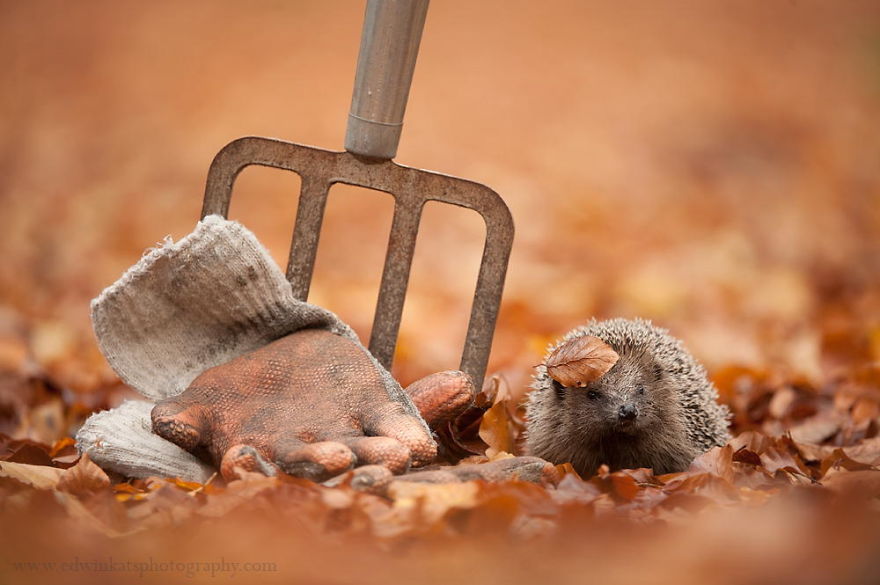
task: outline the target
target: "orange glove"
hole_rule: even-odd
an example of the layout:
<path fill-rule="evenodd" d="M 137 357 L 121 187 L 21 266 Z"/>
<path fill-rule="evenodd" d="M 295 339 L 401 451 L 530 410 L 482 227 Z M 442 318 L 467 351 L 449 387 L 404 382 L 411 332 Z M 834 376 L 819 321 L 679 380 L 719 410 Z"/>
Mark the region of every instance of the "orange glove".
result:
<path fill-rule="evenodd" d="M 382 382 L 378 370 L 363 349 L 350 340 L 321 329 L 303 329 L 200 374 L 182 394 L 160 401 L 151 412 L 154 432 L 219 467 L 224 479 L 236 478 L 236 468 L 273 475 L 279 469 L 292 475 L 322 481 L 360 465 L 377 464 L 396 474 L 433 462 L 438 448 L 425 421 L 435 427 L 456 417 L 474 401 L 475 389 L 468 375 L 456 371 L 436 373 L 414 383 L 406 390 L 425 420 L 413 414 L 405 399 L 391 397 Z"/>

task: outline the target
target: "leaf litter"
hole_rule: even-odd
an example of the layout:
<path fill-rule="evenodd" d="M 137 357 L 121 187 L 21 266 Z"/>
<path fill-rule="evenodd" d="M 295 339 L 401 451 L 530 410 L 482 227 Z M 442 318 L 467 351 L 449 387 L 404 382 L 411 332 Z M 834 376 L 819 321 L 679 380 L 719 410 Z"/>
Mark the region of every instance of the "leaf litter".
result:
<path fill-rule="evenodd" d="M 864 525 L 877 518 L 880 493 L 880 439 L 875 428 L 864 430 L 865 437 L 843 444 L 860 401 L 829 400 L 823 393 L 807 391 L 811 408 L 753 409 L 754 401 L 762 402 L 767 389 L 754 384 L 755 392 L 740 405 L 740 415 L 759 413 L 766 418 L 738 422 L 742 429 L 725 447 L 716 447 L 697 458 L 686 472 L 656 476 L 648 469 L 610 471 L 603 466 L 595 476 L 581 479 L 568 465 L 557 466 L 557 478 L 541 485 L 517 481 L 497 482 L 414 483 L 399 476 L 380 494 L 359 492 L 345 481 L 331 488 L 287 476 L 267 477 L 246 472 L 241 479 L 227 483 L 215 477 L 205 484 L 162 478 L 134 479 L 112 478 L 83 455 L 72 466 L 57 459 L 71 447 L 64 438 L 51 444 L 1 437 L 0 488 L 2 513 L 21 535 L 31 532 L 36 517 L 82 535 L 89 542 L 151 542 L 176 543 L 193 529 L 213 532 L 197 550 L 225 549 L 225 540 L 239 533 L 249 539 L 243 550 L 255 553 L 266 534 L 286 542 L 306 538 L 384 554 L 401 550 L 421 551 L 454 549 L 459 556 L 465 542 L 481 550 L 533 551 L 555 545 L 554 556 L 572 548 L 573 538 L 600 538 L 598 549 L 617 555 L 618 539 L 627 536 L 652 552 L 644 533 L 696 547 L 699 539 L 686 540 L 678 530 L 709 538 L 723 521 L 742 539 L 768 529 L 768 522 L 786 522 L 785 539 L 806 539 L 798 527 L 804 516 L 817 523 L 847 523 L 848 534 L 857 528 L 860 538 L 878 538 L 877 531 Z M 516 402 L 498 379 L 479 427 L 479 436 L 488 446 L 486 454 L 467 457 L 461 464 L 486 462 L 519 454 L 524 426 Z M 773 436 L 761 430 L 783 419 L 797 429 L 812 424 L 823 431 L 801 435 L 823 438 L 813 443 L 794 439 L 792 431 Z M 836 546 L 828 532 L 816 531 L 798 546 Z M 790 570 L 791 545 L 785 540 L 762 553 L 780 548 L 779 570 Z M 789 392 L 784 384 L 776 392 Z M 192 542 L 182 548 L 192 552 Z"/>

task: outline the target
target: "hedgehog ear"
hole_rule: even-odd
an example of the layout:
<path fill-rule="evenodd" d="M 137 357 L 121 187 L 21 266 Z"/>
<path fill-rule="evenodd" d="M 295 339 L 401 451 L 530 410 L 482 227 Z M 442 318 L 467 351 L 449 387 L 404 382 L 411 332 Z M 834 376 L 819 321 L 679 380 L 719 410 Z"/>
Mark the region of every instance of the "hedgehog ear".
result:
<path fill-rule="evenodd" d="M 653 374 L 655 382 L 660 382 L 663 377 L 663 368 L 659 364 L 655 363 L 653 365 Z"/>

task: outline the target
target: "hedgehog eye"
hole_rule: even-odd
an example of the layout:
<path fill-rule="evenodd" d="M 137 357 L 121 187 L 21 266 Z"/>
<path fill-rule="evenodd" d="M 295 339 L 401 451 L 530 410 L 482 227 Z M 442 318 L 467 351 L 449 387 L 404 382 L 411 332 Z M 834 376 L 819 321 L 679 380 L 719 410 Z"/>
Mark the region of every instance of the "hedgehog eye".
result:
<path fill-rule="evenodd" d="M 639 395 L 643 395 L 645 394 L 645 390 L 644 386 L 640 385 L 639 385 L 636 390 L 637 394 Z"/>
<path fill-rule="evenodd" d="M 599 393 L 593 390 L 591 390 L 587 392 L 587 396 L 592 400 L 596 400 L 600 397 Z"/>

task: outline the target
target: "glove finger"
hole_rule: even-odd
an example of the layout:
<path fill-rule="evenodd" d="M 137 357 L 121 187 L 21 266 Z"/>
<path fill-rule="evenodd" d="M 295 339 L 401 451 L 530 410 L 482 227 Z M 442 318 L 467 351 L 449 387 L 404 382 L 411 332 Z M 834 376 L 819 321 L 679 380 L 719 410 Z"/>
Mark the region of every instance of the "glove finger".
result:
<path fill-rule="evenodd" d="M 275 476 L 279 468 L 262 456 L 257 449 L 252 446 L 243 444 L 238 444 L 229 448 L 224 455 L 221 461 L 220 470 L 221 476 L 227 481 L 231 481 L 240 477 L 240 471 L 261 473 L 267 476 Z"/>
<path fill-rule="evenodd" d="M 416 467 L 430 463 L 437 457 L 437 445 L 428 433 L 420 420 L 403 412 L 402 408 L 395 403 L 396 409 L 379 413 L 364 422 L 364 430 L 368 435 L 390 437 L 395 439 L 410 450 L 412 465 Z"/>
<path fill-rule="evenodd" d="M 424 419 L 432 429 L 436 429 L 447 422 L 455 419 L 473 404 L 476 393 L 475 387 L 470 376 L 463 372 L 453 370 L 436 373 L 425 377 L 409 385 L 405 390 L 412 400 Z"/>
<path fill-rule="evenodd" d="M 399 441 L 391 437 L 378 436 L 374 437 L 361 437 L 342 440 L 353 452 L 357 458 L 357 465 L 380 465 L 386 468 L 394 474 L 404 473 L 409 469 L 411 462 L 411 456 L 409 448 Z"/>
<path fill-rule="evenodd" d="M 208 422 L 205 409 L 201 405 L 188 403 L 173 397 L 159 402 L 151 411 L 152 430 L 158 435 L 174 443 L 188 451 L 192 451 L 202 443 L 208 431 Z"/>
<path fill-rule="evenodd" d="M 333 441 L 322 441 L 292 448 L 276 453 L 276 463 L 285 473 L 315 481 L 322 481 L 351 469 L 356 461 L 356 457 L 349 447 L 341 443 Z"/>

